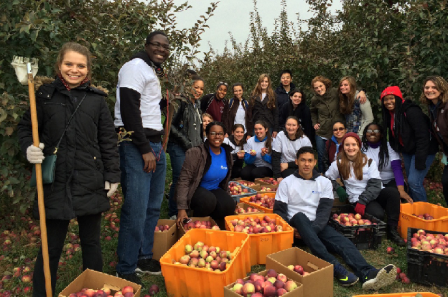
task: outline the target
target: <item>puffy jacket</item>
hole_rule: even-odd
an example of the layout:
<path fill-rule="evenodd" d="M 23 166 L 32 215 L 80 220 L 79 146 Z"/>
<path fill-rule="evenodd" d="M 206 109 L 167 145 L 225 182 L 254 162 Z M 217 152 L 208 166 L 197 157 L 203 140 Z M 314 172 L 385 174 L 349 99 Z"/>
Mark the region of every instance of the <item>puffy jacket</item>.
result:
<path fill-rule="evenodd" d="M 257 120 L 261 120 L 265 121 L 269 126 L 269 127 L 273 129 L 273 132 L 280 132 L 279 125 L 279 111 L 277 106 L 271 109 L 269 109 L 267 105 L 268 101 L 267 95 L 263 101 L 258 100 L 261 98 L 253 98 L 253 104 L 249 104 L 252 112 L 252 120 L 253 126 Z M 249 134 L 252 135 L 253 131 L 249 131 Z"/>
<path fill-rule="evenodd" d="M 429 110 L 429 116 L 432 130 L 441 148 L 445 155 L 448 155 L 448 104 L 441 102 L 435 109 L 434 113 Z"/>
<path fill-rule="evenodd" d="M 203 143 L 202 136 L 202 121 L 201 112 L 199 108 L 199 102 L 193 104 L 190 99 L 181 95 L 174 100 L 170 105 L 170 116 L 171 120 L 169 141 L 180 145 L 185 151 L 192 147 L 197 146 Z"/>
<path fill-rule="evenodd" d="M 339 108 L 339 103 L 338 90 L 335 88 L 331 88 L 322 96 L 315 94 L 311 100 L 310 109 L 311 113 L 312 125 L 320 124 L 320 128 L 316 132 L 317 135 L 328 139 L 332 136 L 332 127 L 335 121 L 340 121 L 345 123 L 345 117 L 340 113 Z"/>
<path fill-rule="evenodd" d="M 226 128 L 226 132 L 230 135 L 233 127 L 237 111 L 241 103 L 241 101 L 236 98 L 233 98 L 226 102 L 224 109 L 222 117 L 222 122 Z M 244 98 L 242 101 L 243 107 L 246 113 L 245 117 L 245 121 L 246 133 L 252 136 L 253 128 L 253 124 L 251 120 L 252 118 L 250 105 Z"/>
<path fill-rule="evenodd" d="M 106 93 L 98 89 L 92 87 L 87 83 L 71 90 L 67 90 L 60 79 L 56 78 L 53 82 L 42 85 L 36 92 L 36 104 L 40 142 L 45 143 L 44 155 L 51 155 L 64 131 L 68 120 L 82 99 L 85 98 L 72 120 L 60 144 L 57 154 L 55 177 L 54 183 L 44 185 L 44 200 L 47 219 L 55 219 L 68 220 L 78 216 L 82 216 L 100 213 L 109 209 L 110 204 L 104 189 L 105 181 L 116 183 L 120 181 L 120 174 L 117 144 L 117 138 L 111 114 L 105 102 Z M 33 143 L 30 111 L 26 111 L 18 126 L 19 143 L 23 152 Z M 38 217 L 37 197 L 34 206 L 34 216 Z"/>
<path fill-rule="evenodd" d="M 175 194 L 175 199 L 177 202 L 178 209 L 189 209 L 191 200 L 196 190 L 199 186 L 203 177 L 207 172 L 211 165 L 211 156 L 209 150 L 209 145 L 207 141 L 201 145 L 190 149 L 186 152 L 185 159 L 176 187 Z M 223 143 L 221 146 L 225 149 L 228 171 L 226 176 L 220 183 L 219 187 L 226 191 L 228 191 L 227 185 L 231 176 L 233 164 L 233 159 L 231 155 L 232 147 Z"/>
<path fill-rule="evenodd" d="M 281 84 L 276 88 L 275 92 L 277 101 L 277 106 L 279 111 L 279 115 L 280 117 L 282 116 L 283 106 L 289 102 L 290 100 L 288 92 L 285 90 L 282 84 Z M 291 91 L 295 89 L 295 85 L 292 83 L 290 83 L 290 89 Z"/>

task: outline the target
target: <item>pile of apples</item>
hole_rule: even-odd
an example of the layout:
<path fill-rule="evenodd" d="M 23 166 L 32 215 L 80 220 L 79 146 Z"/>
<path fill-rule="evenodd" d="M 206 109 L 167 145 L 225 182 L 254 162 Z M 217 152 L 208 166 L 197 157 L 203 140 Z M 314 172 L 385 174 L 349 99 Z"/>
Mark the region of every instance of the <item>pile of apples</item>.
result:
<path fill-rule="evenodd" d="M 221 250 L 220 247 L 209 246 L 200 241 L 193 245 L 187 244 L 184 249 L 185 255 L 181 257 L 178 261 L 173 260 L 173 264 L 189 266 L 189 267 L 202 268 L 212 271 L 222 271 L 226 270 L 227 265 L 230 264 L 234 256 L 234 254 L 229 251 Z"/>
<path fill-rule="evenodd" d="M 401 281 L 404 284 L 410 284 L 411 281 L 410 280 L 407 276 L 401 269 L 397 267 L 397 274 L 396 279 L 397 281 Z"/>
<path fill-rule="evenodd" d="M 434 220 L 434 217 L 429 214 L 430 213 L 426 213 L 422 215 L 420 215 L 412 214 L 412 215 L 424 220 Z"/>
<path fill-rule="evenodd" d="M 299 265 L 290 265 L 289 264 L 288 269 L 292 270 L 297 273 L 303 276 L 305 276 L 309 274 L 308 272 L 304 271 L 303 266 Z"/>
<path fill-rule="evenodd" d="M 263 219 L 255 218 L 249 216 L 241 220 L 235 219 L 231 221 L 231 222 L 234 227 L 234 232 L 241 232 L 249 234 L 267 233 L 278 232 L 284 231 L 282 225 L 276 225 L 275 219 L 271 219 L 269 216 L 265 216 Z"/>
<path fill-rule="evenodd" d="M 235 214 L 253 213 L 260 213 L 261 211 L 255 208 L 248 206 L 245 210 L 241 205 L 237 205 L 235 210 Z"/>
<path fill-rule="evenodd" d="M 442 255 L 448 255 L 448 233 L 444 235 L 440 234 L 435 234 L 427 233 L 421 229 L 414 233 L 411 239 L 411 247 L 414 249 Z"/>
<path fill-rule="evenodd" d="M 365 218 L 362 218 L 361 214 L 346 213 L 345 213 L 338 214 L 333 214 L 332 218 L 341 225 L 346 226 L 360 226 L 377 225 L 377 223 L 373 223 L 369 220 Z"/>
<path fill-rule="evenodd" d="M 211 222 L 209 221 L 200 221 L 196 220 L 198 221 L 192 221 L 183 225 L 184 229 L 188 231 L 188 230 L 195 229 L 207 229 L 216 230 L 220 230 L 220 229 L 217 225 L 213 226 L 211 226 Z"/>
<path fill-rule="evenodd" d="M 258 297 L 269 297 L 282 296 L 292 291 L 298 287 L 294 281 L 290 280 L 283 274 L 278 274 L 274 269 L 269 269 L 264 277 L 260 274 L 252 273 L 247 280 L 242 279 L 238 279 L 233 286 L 231 290 L 236 293 L 243 296 Z"/>
<path fill-rule="evenodd" d="M 155 228 L 155 232 L 162 232 L 167 231 L 171 228 L 170 227 L 169 225 L 159 225 L 161 226 L 156 226 Z"/>
<path fill-rule="evenodd" d="M 229 188 L 230 193 L 232 196 L 239 195 L 247 193 L 249 193 L 249 191 L 247 188 L 243 188 L 240 184 L 234 182 L 230 182 L 228 185 L 228 190 Z"/>
<path fill-rule="evenodd" d="M 279 183 L 276 179 L 272 178 L 268 178 L 270 179 L 261 179 L 258 181 L 262 182 L 267 183 L 274 185 L 278 185 Z"/>
<path fill-rule="evenodd" d="M 270 191 L 274 191 L 274 192 L 278 189 L 276 188 L 271 188 L 273 189 L 269 188 L 271 187 L 261 186 L 260 190 L 261 192 Z"/>
<path fill-rule="evenodd" d="M 247 181 L 238 181 L 239 184 L 249 187 L 257 185 L 253 182 Z"/>
<path fill-rule="evenodd" d="M 129 286 L 126 286 L 122 288 L 122 290 L 117 292 L 113 295 L 111 295 L 111 290 L 107 288 L 103 288 L 99 290 L 96 290 L 88 288 L 84 288 L 80 291 L 75 293 L 71 293 L 68 297 L 133 297 L 134 295 L 134 291 L 133 287 Z"/>
<path fill-rule="evenodd" d="M 266 208 L 273 209 L 274 204 L 275 202 L 275 198 L 273 197 L 269 197 L 269 196 L 265 194 L 263 195 L 258 193 L 258 194 L 249 197 L 249 200 L 250 202 Z"/>

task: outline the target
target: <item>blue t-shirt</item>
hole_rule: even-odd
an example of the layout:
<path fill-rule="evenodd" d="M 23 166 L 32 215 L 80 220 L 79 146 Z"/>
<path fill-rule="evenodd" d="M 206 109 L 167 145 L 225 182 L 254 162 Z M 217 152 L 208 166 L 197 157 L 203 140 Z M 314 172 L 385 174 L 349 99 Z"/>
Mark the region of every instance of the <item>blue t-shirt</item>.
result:
<path fill-rule="evenodd" d="M 210 149 L 211 160 L 211 164 L 209 169 L 203 177 L 201 181 L 200 187 L 202 187 L 208 190 L 214 190 L 219 188 L 220 183 L 226 176 L 228 171 L 226 157 L 225 149 L 221 147 L 221 153 L 218 155 L 214 154 Z"/>

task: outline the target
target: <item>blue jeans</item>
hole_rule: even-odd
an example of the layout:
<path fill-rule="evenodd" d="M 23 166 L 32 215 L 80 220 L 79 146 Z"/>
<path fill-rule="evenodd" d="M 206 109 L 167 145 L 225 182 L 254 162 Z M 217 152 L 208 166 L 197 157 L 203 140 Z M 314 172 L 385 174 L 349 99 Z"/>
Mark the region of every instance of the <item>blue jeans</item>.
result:
<path fill-rule="evenodd" d="M 317 153 L 318 153 L 318 168 L 319 172 L 325 174 L 326 168 L 325 162 L 326 158 L 325 156 L 326 152 L 326 140 L 316 134 L 315 136 Z"/>
<path fill-rule="evenodd" d="M 330 252 L 340 255 L 343 259 L 353 270 L 355 275 L 363 279 L 371 269 L 376 269 L 366 262 L 366 261 L 352 242 L 327 224 L 323 230 L 318 233 L 312 228 L 312 223 L 304 213 L 298 213 L 290 220 L 291 226 L 297 229 L 302 239 L 314 255 L 334 265 L 339 264 L 339 262 Z"/>
<path fill-rule="evenodd" d="M 148 173 L 144 172 L 144 164 L 142 156 L 137 147 L 131 142 L 122 142 L 119 148 L 120 156 L 121 182 L 124 198 L 124 202 L 121 210 L 120 225 L 117 252 L 119 259 L 116 269 L 119 274 L 127 274 L 134 273 L 139 259 L 148 259 L 152 258 L 152 251 L 154 240 L 154 230 L 160 215 L 160 210 L 164 192 L 166 171 L 166 161 L 165 154 L 162 147 L 162 143 L 150 143 L 156 157 L 160 154 L 160 158 L 156 163 L 156 171 Z"/>
<path fill-rule="evenodd" d="M 170 188 L 169 197 L 169 213 L 168 211 L 169 216 L 177 215 L 178 211 L 177 208 L 177 204 L 174 198 L 175 188 L 179 177 L 181 172 L 182 166 L 184 162 L 185 158 L 185 152 L 182 147 L 177 144 L 168 141 L 167 152 L 170 157 L 171 164 L 172 170 L 172 183 Z"/>
<path fill-rule="evenodd" d="M 415 167 L 415 155 L 408 154 L 402 153 L 410 192 L 410 195 L 414 201 L 418 202 L 419 201 L 427 202 L 427 195 L 425 190 L 423 184 L 424 179 L 429 170 L 431 165 L 434 161 L 435 155 L 428 155 L 426 159 L 426 164 L 425 162 L 426 168 L 423 170 L 417 170 Z"/>

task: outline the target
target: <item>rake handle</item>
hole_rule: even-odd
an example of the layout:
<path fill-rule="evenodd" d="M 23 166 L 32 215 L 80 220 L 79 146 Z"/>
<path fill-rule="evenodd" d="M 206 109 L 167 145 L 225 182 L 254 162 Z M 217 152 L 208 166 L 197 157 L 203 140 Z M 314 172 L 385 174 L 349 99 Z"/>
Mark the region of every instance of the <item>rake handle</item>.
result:
<path fill-rule="evenodd" d="M 42 175 L 42 166 L 40 163 L 36 163 L 35 166 L 36 176 L 36 180 L 38 199 L 38 205 L 40 220 L 41 237 L 42 251 L 45 281 L 46 293 L 46 297 L 52 297 L 51 275 L 49 265 L 48 244 L 47 237 L 46 218 L 44 202 L 44 197 Z M 28 84 L 30 100 L 31 121 L 32 125 L 32 129 L 33 145 L 39 148 L 40 140 L 39 142 L 38 123 L 36 105 L 34 82 L 33 76 L 31 72 L 31 65 L 32 64 L 28 63 Z"/>

